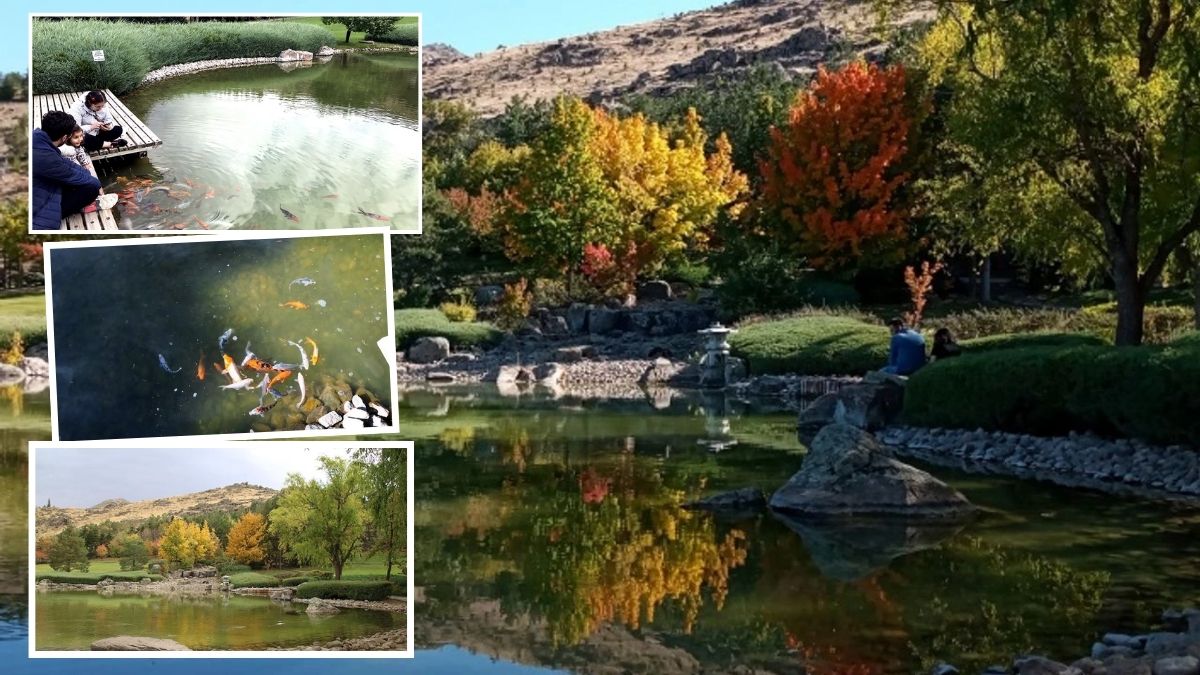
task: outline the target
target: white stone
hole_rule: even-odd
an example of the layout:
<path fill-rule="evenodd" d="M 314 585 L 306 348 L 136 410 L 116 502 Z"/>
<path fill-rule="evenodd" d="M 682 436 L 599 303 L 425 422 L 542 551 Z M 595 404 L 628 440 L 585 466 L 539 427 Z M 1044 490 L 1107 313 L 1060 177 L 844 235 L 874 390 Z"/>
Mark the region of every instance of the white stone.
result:
<path fill-rule="evenodd" d="M 330 428 L 335 426 L 342 421 L 342 415 L 335 411 L 330 411 L 323 416 L 318 420 L 318 424 L 325 428 Z"/>
<path fill-rule="evenodd" d="M 372 402 L 370 405 L 370 407 L 374 412 L 378 416 L 385 419 L 389 417 L 389 413 L 388 409 L 378 403 Z"/>
<path fill-rule="evenodd" d="M 367 407 L 366 402 L 358 395 L 354 395 L 351 399 L 352 406 L 359 409 L 366 409 Z"/>
<path fill-rule="evenodd" d="M 353 408 L 346 412 L 345 419 L 350 419 L 369 420 L 371 415 L 367 411 L 356 408 Z"/>
<path fill-rule="evenodd" d="M 361 429 L 366 427 L 363 420 L 351 417 L 348 417 L 342 420 L 342 429 Z"/>

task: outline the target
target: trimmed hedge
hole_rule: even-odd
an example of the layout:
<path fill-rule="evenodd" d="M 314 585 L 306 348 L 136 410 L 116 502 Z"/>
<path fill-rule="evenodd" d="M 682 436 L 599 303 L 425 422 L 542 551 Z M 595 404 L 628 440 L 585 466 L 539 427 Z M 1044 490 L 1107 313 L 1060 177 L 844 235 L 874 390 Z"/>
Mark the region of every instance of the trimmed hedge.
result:
<path fill-rule="evenodd" d="M 398 23 L 390 32 L 380 35 L 369 35 L 368 38 L 380 42 L 385 42 L 409 46 L 418 46 L 419 31 L 417 23 Z"/>
<path fill-rule="evenodd" d="M 886 327 L 867 323 L 851 317 L 811 315 L 755 323 L 741 328 L 730 340 L 732 354 L 747 360 L 750 372 L 760 374 L 800 373 L 810 375 L 858 375 L 887 364 L 890 334 Z"/>
<path fill-rule="evenodd" d="M 446 337 L 455 349 L 490 346 L 499 342 L 505 334 L 487 322 L 452 322 L 438 309 L 400 309 L 395 311 L 396 343 L 398 349 L 405 349 L 421 337 Z"/>
<path fill-rule="evenodd" d="M 294 577 L 286 578 L 281 581 L 281 585 L 286 587 L 297 586 L 310 581 L 314 581 L 312 577 L 304 576 Z"/>
<path fill-rule="evenodd" d="M 217 565 L 218 571 L 224 575 L 231 575 L 235 573 L 246 572 L 252 571 L 252 568 L 248 565 L 237 563 L 225 563 Z"/>
<path fill-rule="evenodd" d="M 1167 346 L 1116 347 L 1092 346 L 1031 346 L 971 353 L 926 367 L 911 377 L 906 391 L 903 418 L 906 423 L 924 426 L 1001 430 L 1050 436 L 1076 430 L 1142 438 L 1152 442 L 1200 445 L 1200 416 L 1196 412 L 1196 401 L 1200 399 L 1200 340 L 1189 335 Z"/>
<path fill-rule="evenodd" d="M 962 341 L 960 344 L 965 353 L 973 353 L 1003 349 L 1030 347 L 1058 347 L 1062 348 L 1080 346 L 1106 346 L 1106 341 L 1097 336 L 1084 333 L 1031 333 L 1027 334 L 1010 334 L 994 335 Z"/>
<path fill-rule="evenodd" d="M 276 56 L 287 48 L 314 52 L 331 41 L 329 32 L 322 26 L 278 21 L 163 23 L 143 23 L 90 19 L 34 19 L 32 30 L 32 83 L 36 94 L 72 92 L 108 88 L 119 95 L 134 89 L 148 72 L 167 65 L 213 59 Z M 107 59 L 102 65 L 91 61 L 89 50 L 103 49 Z"/>
<path fill-rule="evenodd" d="M 258 572 L 241 572 L 230 575 L 230 581 L 233 588 L 260 587 L 277 587 L 281 585 L 281 580 L 274 576 Z"/>
<path fill-rule="evenodd" d="M 384 600 L 392 593 L 392 583 L 387 580 L 382 581 L 311 581 L 300 584 L 295 591 L 295 597 L 302 598 L 342 599 L 351 600 Z"/>
<path fill-rule="evenodd" d="M 152 581 L 159 581 L 163 579 L 162 575 L 136 571 L 134 572 L 85 573 L 58 573 L 36 574 L 36 581 L 46 580 L 53 583 L 76 584 L 95 585 L 106 578 L 115 581 L 139 581 L 144 578 L 148 578 Z"/>

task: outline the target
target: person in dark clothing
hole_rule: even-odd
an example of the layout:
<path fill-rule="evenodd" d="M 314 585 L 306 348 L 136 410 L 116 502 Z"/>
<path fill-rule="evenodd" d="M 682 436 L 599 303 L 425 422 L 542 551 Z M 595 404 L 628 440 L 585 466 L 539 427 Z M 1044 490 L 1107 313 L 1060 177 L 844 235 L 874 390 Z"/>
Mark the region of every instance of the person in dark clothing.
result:
<path fill-rule="evenodd" d="M 925 364 L 926 360 L 924 337 L 918 332 L 906 327 L 903 321 L 897 317 L 888 322 L 892 333 L 890 345 L 888 364 L 881 370 L 886 373 L 906 376 L 915 372 Z"/>
<path fill-rule="evenodd" d="M 958 356 L 962 353 L 961 348 L 955 340 L 950 330 L 944 327 L 939 329 L 935 332 L 932 350 L 931 351 L 931 358 L 935 361 Z"/>
<path fill-rule="evenodd" d="M 31 139 L 32 195 L 33 230 L 56 230 L 60 228 L 62 218 L 80 211 L 95 201 L 101 187 L 98 179 L 74 162 L 63 157 L 59 149 L 68 139 L 78 124 L 71 115 L 61 111 L 50 111 L 43 116 L 40 127 L 33 132 Z"/>
<path fill-rule="evenodd" d="M 107 107 L 107 100 L 105 94 L 99 91 L 89 91 L 77 101 L 71 112 L 77 123 L 85 132 L 83 147 L 89 153 L 104 149 L 125 147 L 129 143 L 121 137 L 124 129 L 115 120 Z"/>

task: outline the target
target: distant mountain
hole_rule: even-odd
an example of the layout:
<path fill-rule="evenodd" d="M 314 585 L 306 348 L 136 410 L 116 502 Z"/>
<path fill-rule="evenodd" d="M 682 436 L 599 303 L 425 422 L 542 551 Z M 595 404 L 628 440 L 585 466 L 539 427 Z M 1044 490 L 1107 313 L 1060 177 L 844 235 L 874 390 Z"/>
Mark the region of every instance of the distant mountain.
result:
<path fill-rule="evenodd" d="M 742 0 L 678 16 L 559 40 L 508 47 L 469 57 L 446 45 L 436 44 L 424 46 L 423 86 L 426 97 L 463 101 L 487 117 L 498 114 L 514 95 L 527 95 L 530 99 L 549 98 L 566 91 L 600 104 L 633 93 L 664 94 L 682 87 L 697 86 L 719 72 L 723 74 L 762 64 L 772 64 L 807 80 L 821 63 L 839 63 L 858 57 L 880 59 L 891 46 L 879 38 L 879 19 L 872 0 Z M 930 22 L 935 14 L 931 4 L 889 17 L 889 28 L 916 27 Z"/>
<path fill-rule="evenodd" d="M 69 525 L 80 527 L 89 524 L 96 524 L 109 520 L 119 524 L 135 524 L 154 516 L 188 516 L 217 511 L 232 512 L 246 509 L 255 503 L 267 500 L 278 492 L 273 489 L 244 482 L 199 492 L 150 500 L 130 501 L 123 499 L 111 499 L 103 501 L 89 508 L 38 507 L 35 514 L 35 527 L 37 535 L 56 534 Z"/>

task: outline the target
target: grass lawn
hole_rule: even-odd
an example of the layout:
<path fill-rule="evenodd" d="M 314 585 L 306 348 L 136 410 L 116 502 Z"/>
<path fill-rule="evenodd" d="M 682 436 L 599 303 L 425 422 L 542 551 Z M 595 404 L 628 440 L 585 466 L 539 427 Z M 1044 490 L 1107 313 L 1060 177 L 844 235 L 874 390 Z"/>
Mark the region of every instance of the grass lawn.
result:
<path fill-rule="evenodd" d="M 329 31 L 334 41 L 329 46 L 339 49 L 377 48 L 381 46 L 387 46 L 379 43 L 370 43 L 366 44 L 362 42 L 366 37 L 364 32 L 352 32 L 349 43 L 345 42 L 346 29 L 344 24 L 339 23 L 326 25 L 322 23 L 322 17 L 290 17 L 284 21 L 313 25 L 325 28 Z M 417 22 L 417 17 L 402 17 L 397 25 Z"/>
<path fill-rule="evenodd" d="M 452 322 L 438 309 L 401 309 L 395 311 L 396 337 L 397 349 L 405 349 L 421 337 L 441 336 L 449 340 L 452 347 L 457 349 L 488 346 L 499 342 L 504 334 L 488 322 Z"/>
<path fill-rule="evenodd" d="M 160 576 L 151 574 L 144 569 L 131 571 L 121 571 L 119 561 L 115 559 L 89 560 L 89 570 L 85 572 L 74 570 L 70 572 L 55 571 L 46 563 L 37 564 L 35 570 L 36 578 L 51 577 L 60 582 L 71 582 L 89 584 L 98 583 L 102 578 L 107 577 L 117 580 L 124 580 L 137 581 L 146 577 L 154 579 L 161 578 Z"/>
<path fill-rule="evenodd" d="M 19 331 L 26 346 L 46 342 L 46 301 L 44 291 L 30 294 L 0 298 L 0 347 L 9 347 L 13 331 Z"/>

